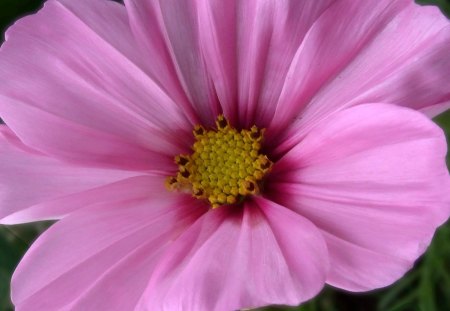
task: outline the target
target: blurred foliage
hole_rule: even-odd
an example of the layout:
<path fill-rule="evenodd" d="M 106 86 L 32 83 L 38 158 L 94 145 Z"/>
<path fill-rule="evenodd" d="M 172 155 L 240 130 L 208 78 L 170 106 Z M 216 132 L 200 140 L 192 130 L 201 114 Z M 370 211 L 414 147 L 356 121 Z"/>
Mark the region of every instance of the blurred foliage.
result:
<path fill-rule="evenodd" d="M 431 245 L 426 253 L 418 262 L 413 270 L 395 284 L 387 288 L 368 293 L 361 294 L 349 293 L 327 286 L 320 295 L 313 300 L 299 307 L 274 307 L 258 309 L 262 311 L 279 311 L 283 310 L 312 311 L 437 311 L 450 310 L 450 222 L 438 229 Z M 20 259 L 36 237 L 50 225 L 44 221 L 43 223 L 8 226 L 0 226 L 0 311 L 6 311 L 13 310 L 9 300 L 10 292 L 9 285 L 12 273 Z M 3 35 L 5 29 L 20 17 L 34 11 L 42 6 L 43 0 L 0 0 L 0 30 Z M 450 144 L 450 110 L 434 120 L 444 129 L 447 135 L 447 139 Z M 446 15 L 450 17 L 450 0 L 416 0 L 421 4 L 437 4 Z M 447 156 L 447 163 L 450 168 L 450 156 Z"/>

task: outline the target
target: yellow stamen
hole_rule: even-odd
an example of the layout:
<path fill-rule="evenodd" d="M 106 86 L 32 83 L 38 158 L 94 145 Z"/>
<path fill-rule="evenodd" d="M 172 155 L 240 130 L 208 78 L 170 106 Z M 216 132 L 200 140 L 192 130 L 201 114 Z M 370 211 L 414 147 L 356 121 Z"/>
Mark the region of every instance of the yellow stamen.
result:
<path fill-rule="evenodd" d="M 266 156 L 260 153 L 261 143 L 264 136 L 264 129 L 260 129 L 254 126 L 249 130 L 243 130 L 239 131 L 232 127 L 223 115 L 218 115 L 216 122 L 216 129 L 207 130 L 201 125 L 195 126 L 193 133 L 196 140 L 192 147 L 193 153 L 189 155 L 182 154 L 175 157 L 175 161 L 179 169 L 177 175 L 168 177 L 166 181 L 166 187 L 171 191 L 189 190 L 195 198 L 208 200 L 213 209 L 222 205 L 239 203 L 245 196 L 259 194 L 261 181 L 270 170 L 273 164 Z"/>

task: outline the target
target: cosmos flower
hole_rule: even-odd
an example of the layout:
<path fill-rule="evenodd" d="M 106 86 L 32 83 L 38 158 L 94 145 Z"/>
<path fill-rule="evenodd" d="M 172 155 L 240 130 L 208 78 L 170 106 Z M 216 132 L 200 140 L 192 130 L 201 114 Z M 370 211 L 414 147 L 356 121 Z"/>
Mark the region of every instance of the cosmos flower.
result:
<path fill-rule="evenodd" d="M 12 282 L 12 298 L 17 310 L 230 310 L 276 304 L 296 305 L 313 297 L 327 284 L 350 291 L 365 291 L 389 285 L 401 277 L 428 246 L 436 228 L 450 216 L 449 177 L 445 163 L 446 143 L 442 131 L 427 118 L 450 107 L 450 34 L 448 21 L 434 8 L 417 6 L 411 1 L 373 0 L 358 1 L 236 0 L 129 0 L 122 4 L 104 0 L 49 0 L 39 13 L 22 19 L 10 28 L 0 52 L 0 116 L 7 123 L 0 128 L 1 224 L 13 224 L 48 219 L 58 220 L 31 247 L 16 269 Z"/>

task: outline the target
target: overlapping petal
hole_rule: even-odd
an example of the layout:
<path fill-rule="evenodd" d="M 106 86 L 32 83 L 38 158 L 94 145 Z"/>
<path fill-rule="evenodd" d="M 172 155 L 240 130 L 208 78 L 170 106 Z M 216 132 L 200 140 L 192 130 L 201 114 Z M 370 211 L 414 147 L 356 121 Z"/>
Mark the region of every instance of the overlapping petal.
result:
<path fill-rule="evenodd" d="M 279 129 L 281 124 L 294 124 L 290 129 L 282 134 L 282 140 L 287 142 L 278 150 L 281 154 L 300 141 L 309 130 L 331 114 L 345 107 L 370 102 L 381 102 L 410 107 L 414 109 L 431 111 L 435 114 L 449 108 L 450 92 L 450 59 L 448 51 L 450 47 L 450 23 L 435 7 L 420 7 L 412 1 L 386 1 L 371 0 L 362 2 L 348 1 L 337 1 L 313 24 L 298 50 L 293 61 L 269 129 Z M 276 143 L 280 143 L 280 138 L 276 138 Z"/>
<path fill-rule="evenodd" d="M 125 2 L 130 16 L 130 22 L 135 35 L 146 53 L 151 57 L 155 57 L 155 62 L 162 63 L 158 67 L 158 73 L 164 78 L 171 75 L 170 79 L 178 77 L 178 84 L 182 86 L 192 106 L 203 124 L 211 124 L 217 114 L 220 113 L 218 100 L 214 91 L 212 82 L 207 72 L 200 48 L 196 17 L 195 2 L 171 0 L 164 1 L 152 0 L 130 0 Z M 171 85 L 177 82 L 170 81 Z"/>
<path fill-rule="evenodd" d="M 368 104 L 344 110 L 334 115 L 333 122 L 320 124 L 307 135 L 305 139 L 283 157 L 276 165 L 270 189 L 272 199 L 291 208 L 311 221 L 324 232 L 331 258 L 331 270 L 328 283 L 353 291 L 367 290 L 388 285 L 403 275 L 428 246 L 436 228 L 448 218 L 450 206 L 450 179 L 445 163 L 446 144 L 444 135 L 440 129 L 419 112 L 390 105 Z"/>
<path fill-rule="evenodd" d="M 82 193 L 88 190 L 138 175 L 134 172 L 108 169 L 78 167 L 54 159 L 29 148 L 22 143 L 5 125 L 0 125 L 0 180 L 1 184 L 0 191 L 0 223 L 17 223 L 47 219 L 57 219 L 83 206 L 75 205 L 68 205 L 69 197 Z M 59 203 L 48 206 L 49 202 L 54 200 Z"/>
<path fill-rule="evenodd" d="M 46 153 L 81 164 L 125 167 L 129 169 L 155 169 L 155 161 L 160 168 L 167 168 L 172 156 L 188 146 L 192 124 L 183 111 L 163 89 L 147 75 L 144 58 L 139 52 L 130 30 L 125 9 L 122 5 L 108 1 L 57 1 L 51 0 L 35 15 L 23 18 L 7 31 L 7 40 L 2 46 L 0 54 L 0 115 L 26 144 Z"/>
<path fill-rule="evenodd" d="M 263 128 L 269 125 L 285 82 L 291 62 L 297 50 L 312 24 L 327 8 L 333 2 L 326 0 L 315 1 L 275 0 L 269 1 L 236 1 L 236 48 L 237 88 L 238 92 L 237 105 L 238 120 L 241 126 L 251 126 L 256 123 Z M 222 32 L 217 41 L 226 35 L 230 32 Z M 225 50 L 231 54 L 236 52 L 232 49 Z M 216 19 L 218 24 L 222 20 Z M 214 29 L 206 26 L 206 24 L 204 28 Z"/>
<path fill-rule="evenodd" d="M 448 22 L 436 8 L 422 8 L 410 1 L 366 1 L 362 4 L 351 1 L 226 1 L 188 1 L 128 0 L 127 5 L 136 36 L 147 43 L 147 53 L 156 54 L 158 50 L 167 52 L 165 58 L 170 59 L 188 96 L 207 125 L 221 109 L 236 124 L 247 126 L 257 123 L 277 132 L 283 129 L 301 113 L 306 115 L 301 125 L 283 138 L 301 134 L 318 119 L 342 107 L 375 100 L 403 105 L 436 113 L 448 108 L 449 88 L 444 86 L 448 81 L 446 75 L 448 64 L 445 53 L 448 49 Z M 191 52 L 186 58 L 185 51 Z"/>
<path fill-rule="evenodd" d="M 169 56 L 187 94 L 203 121 L 209 125 L 218 113 L 223 111 L 232 122 L 246 127 L 255 121 L 260 124 L 268 124 L 283 86 L 292 58 L 309 28 L 332 1 L 325 0 L 315 1 L 276 0 L 266 1 L 187 1 L 130 0 L 125 1 L 137 40 L 145 42 L 145 50 L 151 55 L 166 53 L 161 57 L 166 63 Z"/>
<path fill-rule="evenodd" d="M 386 286 L 401 277 L 428 246 L 436 228 L 446 220 L 450 212 L 450 178 L 444 161 L 446 150 L 443 133 L 422 114 L 400 106 L 406 106 L 432 116 L 450 106 L 449 22 L 433 8 L 420 8 L 410 0 L 321 1 L 271 0 L 264 1 L 178 0 L 125 0 L 125 5 L 102 0 L 49 0 L 41 11 L 16 23 L 7 33 L 7 40 L 0 50 L 0 115 L 11 129 L 0 127 L 0 178 L 5 183 L 0 192 L 0 223 L 11 223 L 63 218 L 39 238 L 19 265 L 13 280 L 13 300 L 18 310 L 232 310 L 274 304 L 298 304 L 316 295 L 326 282 L 346 290 L 361 291 Z M 210 210 L 206 203 L 183 194 L 166 192 L 163 180 L 174 172 L 173 156 L 187 152 L 192 140 L 190 132 L 194 123 L 210 126 L 221 112 L 238 128 L 266 127 L 268 156 L 276 162 L 260 196 L 246 198 L 241 204 Z"/>
<path fill-rule="evenodd" d="M 92 203 L 55 224 L 36 241 L 24 257 L 13 276 L 12 287 L 12 298 L 18 310 L 133 310 L 148 282 L 153 268 L 164 250 L 188 226 L 208 208 L 200 201 L 192 202 L 191 198 L 183 196 L 169 196 L 164 190 L 162 178 L 149 176 L 139 182 L 147 187 L 146 198 L 130 189 L 130 195 L 124 195 L 114 202 L 102 203 Z"/>
<path fill-rule="evenodd" d="M 263 199 L 259 199 L 254 203 L 249 203 L 242 209 L 224 208 L 208 212 L 186 231 L 170 248 L 164 255 L 156 268 L 149 285 L 138 306 L 142 310 L 233 310 L 277 303 L 297 304 L 317 294 L 323 286 L 328 268 L 328 257 L 325 244 L 318 230 L 306 219 L 282 207 Z"/>

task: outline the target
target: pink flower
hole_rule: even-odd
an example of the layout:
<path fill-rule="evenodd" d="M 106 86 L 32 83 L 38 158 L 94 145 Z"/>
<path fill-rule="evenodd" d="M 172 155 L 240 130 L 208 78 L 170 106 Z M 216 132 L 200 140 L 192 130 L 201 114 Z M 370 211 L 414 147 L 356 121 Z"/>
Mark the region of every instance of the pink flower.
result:
<path fill-rule="evenodd" d="M 17 310 L 231 310 L 274 304 L 296 305 L 316 295 L 326 283 L 349 291 L 364 291 L 386 286 L 400 278 L 427 248 L 435 230 L 450 214 L 449 175 L 445 164 L 446 144 L 442 131 L 420 112 L 433 115 L 450 107 L 450 23 L 434 8 L 417 6 L 411 1 L 373 0 L 358 1 L 236 0 L 225 1 L 189 0 L 127 0 L 124 5 L 104 0 L 50 0 L 38 14 L 21 19 L 8 32 L 0 53 L 0 115 L 8 125 L 1 128 L 0 171 L 1 176 L 0 219 L 4 225 L 47 219 L 61 219 L 35 242 L 17 268 L 12 283 L 12 298 Z"/>

